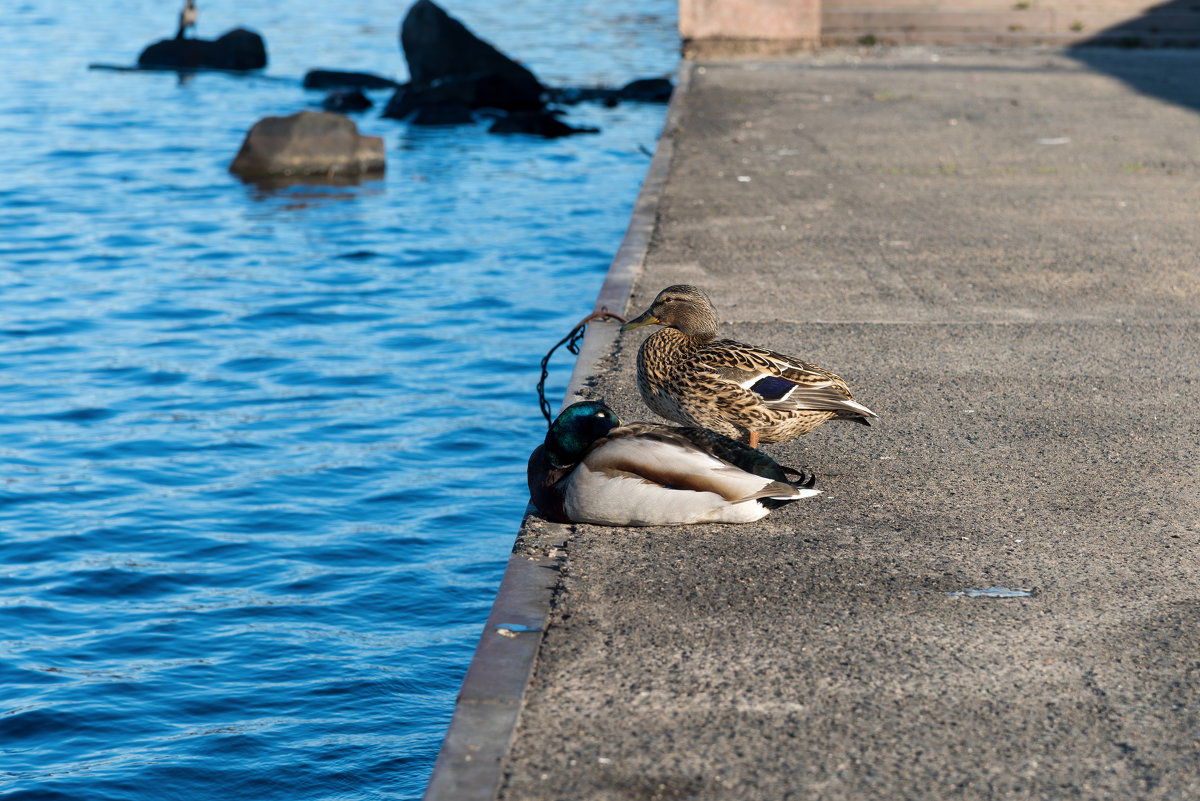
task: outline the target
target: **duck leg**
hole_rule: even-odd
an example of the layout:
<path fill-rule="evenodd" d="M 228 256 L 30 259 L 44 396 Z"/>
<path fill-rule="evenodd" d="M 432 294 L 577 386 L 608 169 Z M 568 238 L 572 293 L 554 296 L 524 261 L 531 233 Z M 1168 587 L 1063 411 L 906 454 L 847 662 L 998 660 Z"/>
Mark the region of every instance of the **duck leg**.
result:
<path fill-rule="evenodd" d="M 759 432 L 753 429 L 749 431 L 748 443 L 751 448 L 757 448 L 759 440 Z"/>

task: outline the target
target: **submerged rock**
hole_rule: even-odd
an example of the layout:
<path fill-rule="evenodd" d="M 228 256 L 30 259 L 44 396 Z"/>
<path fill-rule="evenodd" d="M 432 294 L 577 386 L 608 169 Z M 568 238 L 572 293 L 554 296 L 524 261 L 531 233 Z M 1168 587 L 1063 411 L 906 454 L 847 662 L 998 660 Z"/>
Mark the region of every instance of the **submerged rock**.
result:
<path fill-rule="evenodd" d="M 489 133 L 506 134 L 516 133 L 537 135 L 546 138 L 554 138 L 583 133 L 599 133 L 599 129 L 587 127 L 574 127 L 559 120 L 555 112 L 547 111 L 516 111 L 496 119 L 489 129 Z"/>
<path fill-rule="evenodd" d="M 162 40 L 152 44 L 142 51 L 138 58 L 138 66 L 147 69 L 169 69 L 176 70 L 199 69 L 213 69 L 243 71 L 265 68 L 267 62 L 265 43 L 260 34 L 240 28 L 229 31 L 215 40 L 177 38 Z"/>
<path fill-rule="evenodd" d="M 383 138 L 360 135 L 354 122 L 340 114 L 305 111 L 286 117 L 268 117 L 256 123 L 248 133 L 239 152 L 229 167 L 230 171 L 247 179 L 300 176 L 353 177 L 383 175 L 385 166 Z"/>
<path fill-rule="evenodd" d="M 459 125 L 473 122 L 475 118 L 471 109 L 464 105 L 446 104 L 448 105 L 426 106 L 419 108 L 410 120 L 411 124 L 426 126 L 453 125 Z"/>
<path fill-rule="evenodd" d="M 622 101 L 664 103 L 669 102 L 673 89 L 671 81 L 665 78 L 646 78 L 633 81 L 618 89 L 599 87 L 567 87 L 547 89 L 546 99 L 550 102 L 573 105 L 584 102 L 597 102 L 607 106 L 616 106 Z"/>
<path fill-rule="evenodd" d="M 336 112 L 353 112 L 366 110 L 372 107 L 373 103 L 360 89 L 335 89 L 327 94 L 322 103 L 322 107 L 327 111 Z"/>
<path fill-rule="evenodd" d="M 306 74 L 303 80 L 303 88 L 308 89 L 385 89 L 399 87 L 399 82 L 371 73 L 318 69 L 313 69 Z"/>
<path fill-rule="evenodd" d="M 419 85 L 412 83 L 398 89 L 389 101 L 383 113 L 384 117 L 403 119 L 416 111 L 438 107 L 452 107 L 470 110 L 485 108 L 508 110 L 535 110 L 525 108 L 520 89 L 509 83 L 505 77 L 497 74 L 490 74 L 466 78 L 449 78 L 430 85 Z"/>
<path fill-rule="evenodd" d="M 617 91 L 620 99 L 633 101 L 663 103 L 669 102 L 673 91 L 673 86 L 670 80 L 665 78 L 645 78 L 632 81 Z"/>

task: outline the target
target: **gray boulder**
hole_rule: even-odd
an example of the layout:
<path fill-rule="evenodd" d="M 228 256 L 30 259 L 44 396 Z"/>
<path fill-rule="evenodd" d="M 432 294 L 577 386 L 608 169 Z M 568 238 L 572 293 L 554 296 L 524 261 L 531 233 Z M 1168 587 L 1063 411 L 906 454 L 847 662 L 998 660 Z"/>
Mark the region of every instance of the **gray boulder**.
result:
<path fill-rule="evenodd" d="M 319 176 L 329 178 L 353 178 L 382 175 L 385 169 L 383 138 L 360 135 L 354 122 L 343 115 L 326 112 L 303 111 L 287 117 L 268 117 L 256 123 L 248 133 L 239 152 L 229 167 L 230 171 L 246 179 L 281 177 Z"/>

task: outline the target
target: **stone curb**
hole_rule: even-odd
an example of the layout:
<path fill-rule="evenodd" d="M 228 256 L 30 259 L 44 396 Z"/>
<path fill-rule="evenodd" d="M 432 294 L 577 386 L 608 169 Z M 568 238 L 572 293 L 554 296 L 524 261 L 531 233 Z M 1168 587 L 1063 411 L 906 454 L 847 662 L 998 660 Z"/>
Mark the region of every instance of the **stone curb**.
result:
<path fill-rule="evenodd" d="M 424 795 L 425 801 L 490 801 L 497 796 L 518 720 L 525 689 L 532 673 L 565 557 L 564 548 L 572 527 L 538 521 L 541 555 L 514 552 L 509 559 L 498 593 L 458 696 L 455 710 Z M 655 225 L 660 195 L 667 179 L 674 152 L 674 137 L 693 69 L 692 61 L 680 63 L 677 85 L 672 95 L 661 135 L 632 212 L 631 221 L 607 273 L 594 308 L 621 314 L 628 304 L 634 281 L 641 270 Z M 566 393 L 567 402 L 573 402 L 604 357 L 612 352 L 619 328 L 611 322 L 588 325 Z M 528 515 L 521 530 L 529 528 Z"/>

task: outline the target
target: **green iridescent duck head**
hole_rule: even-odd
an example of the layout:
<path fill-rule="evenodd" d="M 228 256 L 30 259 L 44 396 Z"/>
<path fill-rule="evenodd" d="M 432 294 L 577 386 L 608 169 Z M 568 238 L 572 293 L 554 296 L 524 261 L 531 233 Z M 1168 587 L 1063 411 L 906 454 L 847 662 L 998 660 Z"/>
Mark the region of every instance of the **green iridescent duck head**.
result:
<path fill-rule="evenodd" d="M 545 438 L 545 448 L 552 467 L 566 467 L 579 463 L 592 444 L 604 437 L 614 428 L 622 424 L 617 415 L 602 402 L 585 401 L 572 404 L 562 411 L 552 424 Z"/>

